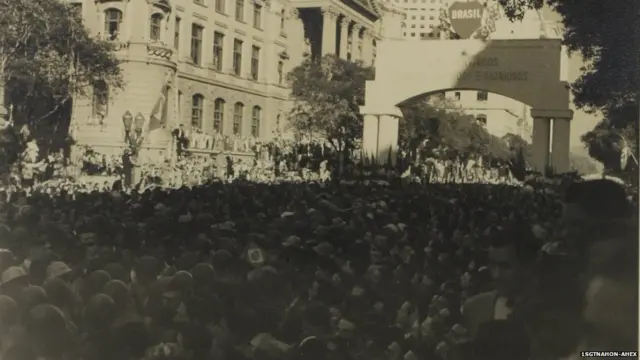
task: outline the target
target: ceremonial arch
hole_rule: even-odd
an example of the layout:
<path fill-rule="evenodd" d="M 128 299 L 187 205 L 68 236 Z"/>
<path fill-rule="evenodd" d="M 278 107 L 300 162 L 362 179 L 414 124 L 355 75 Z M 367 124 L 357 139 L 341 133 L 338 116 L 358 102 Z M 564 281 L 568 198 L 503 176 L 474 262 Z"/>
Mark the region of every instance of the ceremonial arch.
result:
<path fill-rule="evenodd" d="M 403 114 L 397 106 L 410 99 L 432 93 L 442 92 L 455 89 L 484 91 L 512 98 L 530 106 L 533 120 L 533 164 L 536 170 L 542 172 L 550 165 L 558 173 L 566 172 L 570 169 L 569 158 L 570 123 L 574 114 L 569 108 L 569 90 L 566 75 L 568 57 L 559 39 L 536 39 L 532 40 L 459 40 L 425 41 L 388 40 L 378 43 L 375 80 L 366 82 L 365 105 L 360 108 L 364 117 L 363 136 L 363 153 L 369 158 L 373 157 L 384 163 L 388 158 L 394 159 L 398 144 L 398 126 Z"/>

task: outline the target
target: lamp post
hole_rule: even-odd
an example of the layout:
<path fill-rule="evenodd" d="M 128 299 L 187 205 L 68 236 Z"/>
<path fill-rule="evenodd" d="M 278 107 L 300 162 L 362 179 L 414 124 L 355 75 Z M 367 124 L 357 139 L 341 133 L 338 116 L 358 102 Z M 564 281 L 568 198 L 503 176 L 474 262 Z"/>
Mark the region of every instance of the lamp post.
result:
<path fill-rule="evenodd" d="M 127 144 L 127 145 L 131 146 L 132 141 L 130 136 L 133 123 L 133 117 L 130 111 L 126 111 L 122 118 L 124 128 L 125 132 L 125 136 L 124 140 Z"/>
<path fill-rule="evenodd" d="M 139 112 L 138 112 L 135 117 L 134 122 L 134 128 L 136 136 L 136 141 L 140 139 L 142 136 L 143 128 L 145 123 L 145 119 L 143 115 Z"/>

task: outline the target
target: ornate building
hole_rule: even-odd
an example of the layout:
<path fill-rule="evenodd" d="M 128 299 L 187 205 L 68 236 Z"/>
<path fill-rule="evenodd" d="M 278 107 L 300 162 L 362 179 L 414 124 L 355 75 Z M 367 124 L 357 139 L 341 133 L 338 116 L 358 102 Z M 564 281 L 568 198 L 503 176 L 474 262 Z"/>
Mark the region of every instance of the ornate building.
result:
<path fill-rule="evenodd" d="M 144 120 L 144 130 L 148 135 L 144 144 L 148 148 L 165 149 L 171 130 L 182 124 L 188 131 L 267 139 L 284 126 L 290 105 L 286 74 L 307 56 L 315 58 L 330 53 L 371 64 L 375 64 L 376 42 L 384 36 L 399 37 L 402 14 L 388 6 L 377 3 L 373 0 L 324 0 L 320 1 L 258 0 L 75 0 L 82 8 L 82 15 L 87 27 L 98 36 L 114 43 L 126 83 L 124 90 L 110 90 L 103 84 L 96 84 L 92 98 L 74 99 L 72 129 L 76 141 L 107 152 L 119 152 L 124 143 L 125 123 L 123 116 L 127 112 Z"/>

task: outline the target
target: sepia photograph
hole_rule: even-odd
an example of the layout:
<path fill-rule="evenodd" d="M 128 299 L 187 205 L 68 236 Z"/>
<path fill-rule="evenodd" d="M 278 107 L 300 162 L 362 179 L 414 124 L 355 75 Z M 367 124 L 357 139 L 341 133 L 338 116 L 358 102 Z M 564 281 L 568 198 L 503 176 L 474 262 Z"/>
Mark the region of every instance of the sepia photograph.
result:
<path fill-rule="evenodd" d="M 639 309 L 640 0 L 0 0 L 0 360 L 519 360 L 638 359 Z"/>

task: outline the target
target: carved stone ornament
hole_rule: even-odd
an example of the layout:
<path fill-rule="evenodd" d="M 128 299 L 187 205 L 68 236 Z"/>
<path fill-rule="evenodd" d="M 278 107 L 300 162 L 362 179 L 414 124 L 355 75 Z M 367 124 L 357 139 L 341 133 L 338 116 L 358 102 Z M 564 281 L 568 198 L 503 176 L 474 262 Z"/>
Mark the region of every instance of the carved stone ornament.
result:
<path fill-rule="evenodd" d="M 322 8 L 321 11 L 322 15 L 325 16 L 332 18 L 337 18 L 340 14 L 335 9 L 329 8 Z"/>
<path fill-rule="evenodd" d="M 352 20 L 346 17 L 345 17 L 343 18 L 342 18 L 340 23 L 341 25 L 341 27 L 347 27 L 351 24 Z"/>
<path fill-rule="evenodd" d="M 156 46 L 149 44 L 147 47 L 148 53 L 150 56 L 157 57 L 167 60 L 171 58 L 173 52 L 172 50 L 165 47 L 160 46 Z"/>
<path fill-rule="evenodd" d="M 152 0 L 148 2 L 159 8 L 160 8 L 166 12 L 169 13 L 171 12 L 171 4 L 169 0 Z"/>
<path fill-rule="evenodd" d="M 289 60 L 290 58 L 290 57 L 286 50 L 284 50 L 279 53 L 279 57 L 283 60 Z"/>
<path fill-rule="evenodd" d="M 297 8 L 294 8 L 290 9 L 289 13 L 292 18 L 297 19 L 299 18 L 300 14 L 299 15 L 299 10 Z"/>

